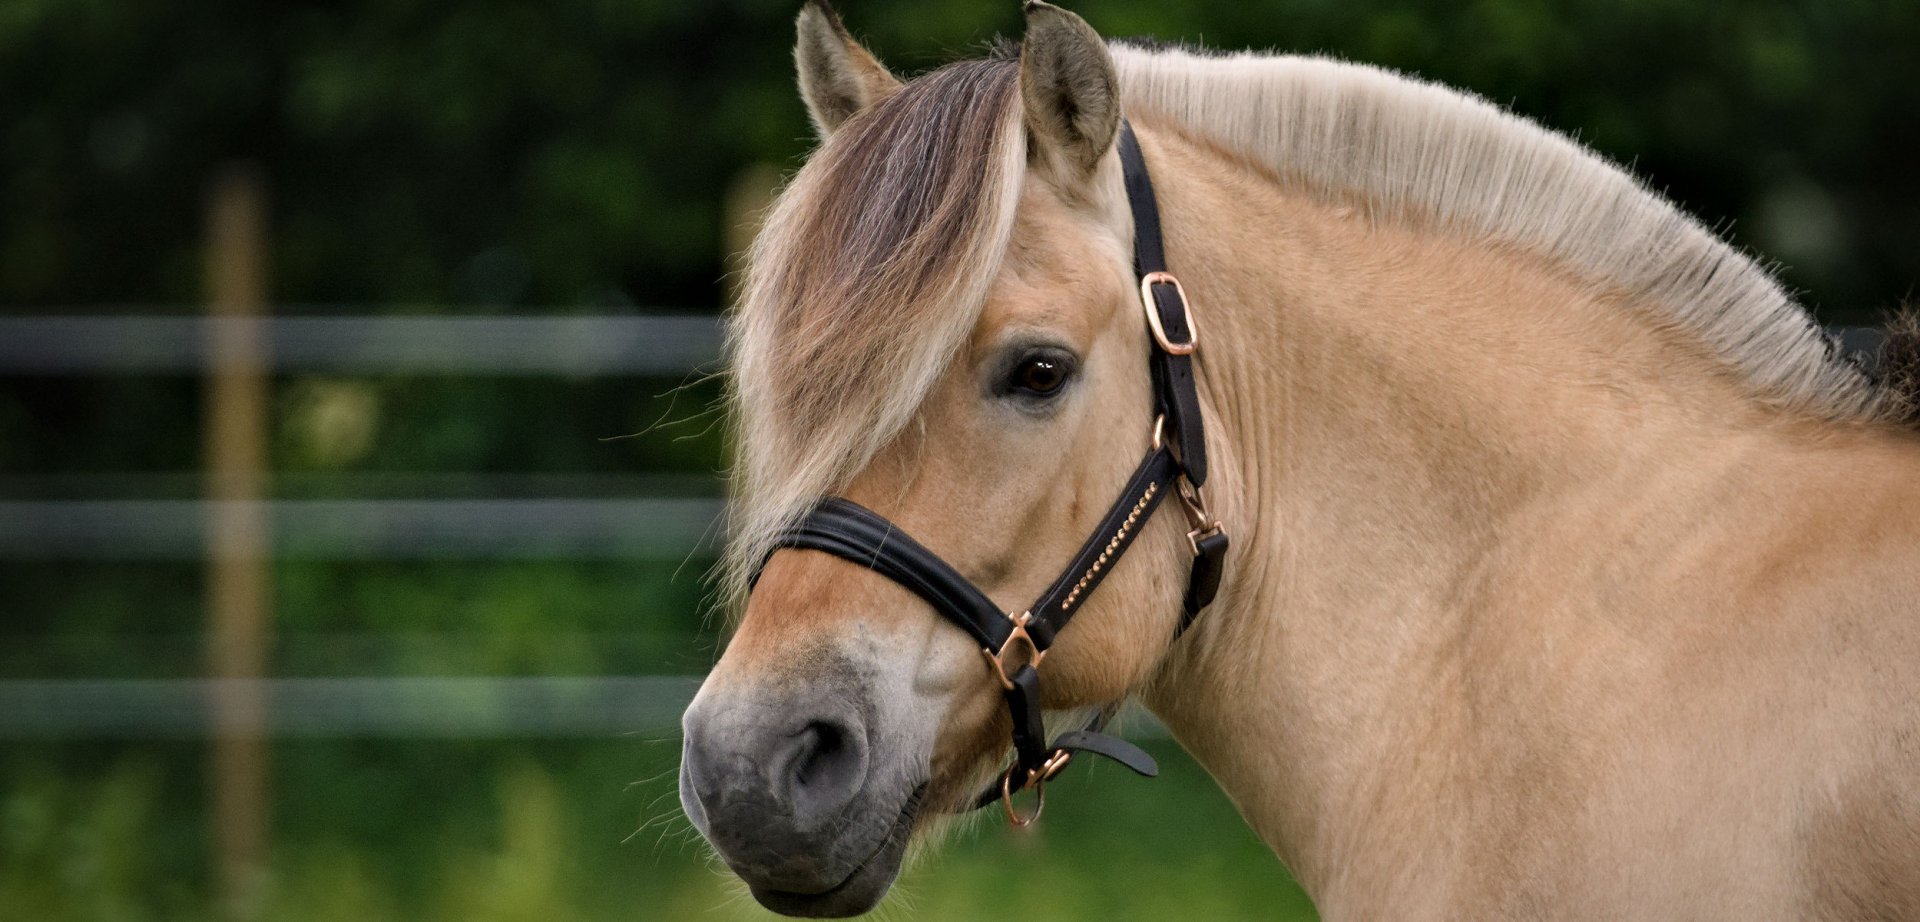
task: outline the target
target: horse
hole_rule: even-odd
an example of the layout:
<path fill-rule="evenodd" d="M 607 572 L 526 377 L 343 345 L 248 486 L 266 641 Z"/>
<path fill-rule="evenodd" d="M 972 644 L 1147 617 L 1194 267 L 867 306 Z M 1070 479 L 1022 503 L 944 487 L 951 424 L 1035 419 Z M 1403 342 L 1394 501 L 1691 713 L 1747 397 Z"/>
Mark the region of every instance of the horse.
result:
<path fill-rule="evenodd" d="M 1104 40 L 1076 14 L 1032 1 L 1020 43 L 901 82 L 817 0 L 798 14 L 797 84 L 822 142 L 767 212 L 730 325 L 735 496 L 721 578 L 737 617 L 725 650 L 685 713 L 681 797 L 688 818 L 765 907 L 796 916 L 846 916 L 870 910 L 888 893 L 909 841 L 930 836 L 1003 772 L 1009 726 L 995 652 L 937 617 L 925 594 L 839 556 L 782 542 L 831 493 L 912 539 L 1006 612 L 1043 590 L 1096 527 L 1150 439 L 1157 388 L 1132 255 L 1137 229 L 1115 139 L 1133 132 L 1152 179 L 1168 267 L 1183 282 L 1212 513 L 1233 538 L 1213 602 L 1180 633 L 1195 545 L 1178 515 L 1148 515 L 1046 656 L 1040 702 L 1056 721 L 1134 699 L 1155 713 L 1295 876 L 1325 918 L 1920 918 L 1920 442 L 1911 333 L 1904 374 L 1871 375 L 1846 358 L 1767 270 L 1593 151 L 1470 95 L 1356 63 Z"/>

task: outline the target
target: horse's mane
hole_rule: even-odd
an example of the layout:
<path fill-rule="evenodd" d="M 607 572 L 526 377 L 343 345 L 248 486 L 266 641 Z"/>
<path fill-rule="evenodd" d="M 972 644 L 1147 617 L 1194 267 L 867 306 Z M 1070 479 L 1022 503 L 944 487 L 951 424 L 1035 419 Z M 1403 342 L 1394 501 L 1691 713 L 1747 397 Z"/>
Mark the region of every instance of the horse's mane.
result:
<path fill-rule="evenodd" d="M 734 511 L 722 580 L 736 603 L 776 535 L 818 495 L 839 490 L 905 428 L 970 331 L 1006 248 L 1025 172 L 1025 143 L 1016 88 L 1017 59 L 1003 46 L 987 59 L 955 63 L 922 77 L 842 125 L 782 192 L 754 246 L 743 299 L 730 324 L 737 420 Z M 1177 127 L 1260 166 L 1305 193 L 1361 207 L 1374 217 L 1417 223 L 1532 251 L 1663 312 L 1668 326 L 1695 335 L 1736 372 L 1757 400 L 1794 412 L 1835 421 L 1893 421 L 1912 406 L 1839 357 L 1831 339 L 1761 266 L 1593 151 L 1470 95 L 1363 65 L 1318 58 L 1253 54 L 1208 55 L 1170 46 L 1113 45 L 1125 111 Z"/>
<path fill-rule="evenodd" d="M 1256 164 L 1310 195 L 1360 207 L 1370 215 L 1493 240 L 1546 257 L 1590 281 L 1661 311 L 1668 325 L 1697 337 L 1736 371 L 1756 399 L 1784 409 L 1836 421 L 1897 421 L 1906 411 L 1901 401 L 1840 356 L 1831 338 L 1764 268 L 1591 149 L 1466 93 L 1363 65 L 1322 58 L 1248 53 L 1218 55 L 1159 44 L 1118 43 L 1112 48 L 1127 112 L 1156 116 Z"/>
<path fill-rule="evenodd" d="M 953 64 L 919 78 L 841 125 L 807 162 L 771 209 L 753 247 L 742 300 L 729 326 L 737 429 L 728 551 L 721 573 L 727 595 L 737 604 L 776 535 L 818 496 L 837 491 L 907 426 L 972 329 L 1006 251 L 1025 174 L 1025 140 L 1016 88 L 1017 60 L 996 57 Z"/>
<path fill-rule="evenodd" d="M 1881 353 L 1879 372 L 1893 412 L 1902 412 L 1909 422 L 1920 423 L 1920 302 L 1909 304 L 1889 317 L 1886 327 L 1887 338 Z"/>

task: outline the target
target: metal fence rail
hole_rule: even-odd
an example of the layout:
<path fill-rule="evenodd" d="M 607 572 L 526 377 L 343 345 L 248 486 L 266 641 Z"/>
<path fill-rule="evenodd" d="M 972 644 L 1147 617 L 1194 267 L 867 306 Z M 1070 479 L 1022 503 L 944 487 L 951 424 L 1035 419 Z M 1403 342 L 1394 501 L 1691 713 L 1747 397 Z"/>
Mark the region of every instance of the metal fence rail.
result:
<path fill-rule="evenodd" d="M 0 499 L 0 560 L 78 559 L 201 560 L 208 554 L 212 525 L 238 504 L 263 513 L 270 558 L 351 559 L 549 558 L 678 560 L 712 550 L 720 536 L 724 503 L 718 498 L 649 496 L 581 498 L 289 499 Z M 698 681 L 684 676 L 584 677 L 418 677 L 277 678 L 261 676 L 142 680 L 96 679 L 0 680 L 0 739 L 119 739 L 228 736 L 527 737 L 671 734 Z M 717 363 L 724 349 L 721 327 L 711 315 L 539 317 L 393 316 L 231 318 L 128 316 L 0 318 L 0 375 L 219 374 L 232 371 L 213 344 L 236 333 L 258 336 L 267 370 L 277 373 L 460 375 L 680 376 Z M 1868 327 L 1832 330 L 1842 353 L 1871 372 L 1876 369 L 1885 335 Z M 218 723 L 230 701 L 261 702 L 260 723 L 230 727 Z M 1139 735 L 1165 731 L 1134 708 Z M 73 482 L 94 496 L 107 480 Z"/>
<path fill-rule="evenodd" d="M 273 557 L 315 559 L 552 558 L 678 560 L 715 548 L 724 504 L 717 498 L 538 499 L 263 500 Z M 55 501 L 0 501 L 0 558 L 200 560 L 205 556 L 209 524 L 233 501 L 195 500 L 63 500 Z"/>
<path fill-rule="evenodd" d="M 218 734 L 216 699 L 226 696 L 264 701 L 265 724 L 252 730 L 280 738 L 494 738 L 627 737 L 657 740 L 677 735 L 680 717 L 701 683 L 700 676 L 477 677 L 349 677 L 241 679 L 55 680 L 0 680 L 0 739 L 196 739 Z M 1114 723 L 1130 739 L 1165 739 L 1167 729 L 1145 709 L 1129 703 Z"/>
<path fill-rule="evenodd" d="M 715 365 L 722 353 L 723 334 L 714 316 L 685 314 L 648 316 L 370 316 L 234 318 L 117 316 L 0 318 L 0 375 L 65 375 L 113 373 L 197 374 L 215 367 L 219 353 L 212 346 L 220 328 L 258 324 L 272 370 L 290 373 L 387 373 L 417 375 L 520 375 L 524 374 L 674 376 Z"/>
<path fill-rule="evenodd" d="M 698 676 L 640 676 L 632 677 L 393 677 L 117 680 L 0 680 L 0 739 L 122 739 L 203 738 L 218 733 L 216 701 L 224 697 L 264 701 L 264 726 L 238 729 L 281 737 L 362 737 L 413 738 L 659 736 L 676 733 L 679 717 L 700 683 Z"/>

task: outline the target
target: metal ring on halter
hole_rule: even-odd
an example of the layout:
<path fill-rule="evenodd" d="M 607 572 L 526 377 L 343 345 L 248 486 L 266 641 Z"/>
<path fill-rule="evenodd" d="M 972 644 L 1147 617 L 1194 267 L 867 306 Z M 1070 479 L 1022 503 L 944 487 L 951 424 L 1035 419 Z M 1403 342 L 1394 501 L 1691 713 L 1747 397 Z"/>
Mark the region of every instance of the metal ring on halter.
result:
<path fill-rule="evenodd" d="M 1012 771 L 1003 774 L 1000 787 L 1002 808 L 1011 825 L 1022 828 L 1032 824 L 1039 818 L 1044 809 L 1045 801 L 1044 789 L 1045 782 L 1041 781 L 1031 785 L 1036 797 L 1036 803 L 1032 812 L 1022 816 L 1013 805 L 1011 783 Z"/>
<path fill-rule="evenodd" d="M 1049 759 L 1038 769 L 1029 770 L 1020 790 L 1031 787 L 1036 795 L 1036 804 L 1033 811 L 1023 817 L 1013 805 L 1012 798 L 1015 791 L 1010 783 L 1019 766 L 1011 766 L 1001 777 L 1001 801 L 1004 813 L 1014 827 L 1025 827 L 1038 819 L 1044 809 L 1045 799 L 1044 786 L 1072 761 L 1073 753 L 1069 750 L 1061 749 L 1055 751 Z"/>

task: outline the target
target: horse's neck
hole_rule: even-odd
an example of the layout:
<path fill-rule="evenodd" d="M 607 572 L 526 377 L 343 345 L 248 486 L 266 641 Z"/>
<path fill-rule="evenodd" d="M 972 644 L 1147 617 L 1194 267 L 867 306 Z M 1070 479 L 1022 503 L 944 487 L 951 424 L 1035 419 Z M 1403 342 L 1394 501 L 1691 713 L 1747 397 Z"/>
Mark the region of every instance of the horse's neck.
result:
<path fill-rule="evenodd" d="M 1481 600 L 1523 592 L 1541 595 L 1540 619 L 1569 616 L 1546 601 L 1574 586 L 1571 572 L 1491 573 L 1486 563 L 1499 545 L 1525 530 L 1553 529 L 1555 515 L 1578 516 L 1603 484 L 1627 484 L 1740 454 L 1742 428 L 1765 417 L 1696 346 L 1659 331 L 1643 312 L 1524 255 L 1370 222 L 1352 210 L 1311 202 L 1254 171 L 1159 133 L 1152 149 L 1173 266 L 1195 298 L 1209 426 L 1221 455 L 1209 491 L 1235 539 L 1227 590 L 1171 660 L 1149 700 L 1184 744 L 1211 770 L 1259 831 L 1318 896 L 1381 855 L 1397 856 L 1396 880 L 1404 886 L 1437 887 L 1477 765 L 1471 757 L 1475 727 L 1506 718 L 1464 694 L 1462 679 L 1501 643 L 1474 620 Z"/>

